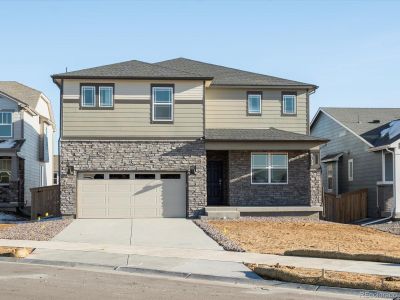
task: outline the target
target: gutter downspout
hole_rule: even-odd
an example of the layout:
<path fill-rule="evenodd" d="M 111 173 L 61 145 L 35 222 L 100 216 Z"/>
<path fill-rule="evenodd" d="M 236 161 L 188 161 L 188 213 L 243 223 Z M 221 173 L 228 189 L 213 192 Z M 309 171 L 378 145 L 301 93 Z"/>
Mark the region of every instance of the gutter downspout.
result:
<path fill-rule="evenodd" d="M 393 187 L 392 185 L 393 193 L 393 207 L 390 216 L 385 218 L 376 220 L 363 224 L 362 225 L 362 226 L 371 225 L 380 222 L 386 221 L 395 218 L 396 204 L 396 182 L 397 178 L 395 176 L 396 169 L 394 168 L 396 167 L 395 162 L 395 151 L 390 150 L 388 147 L 385 150 L 393 154 L 393 177 L 394 175 L 393 182 Z M 378 193 L 377 191 L 377 195 L 378 197 Z"/>

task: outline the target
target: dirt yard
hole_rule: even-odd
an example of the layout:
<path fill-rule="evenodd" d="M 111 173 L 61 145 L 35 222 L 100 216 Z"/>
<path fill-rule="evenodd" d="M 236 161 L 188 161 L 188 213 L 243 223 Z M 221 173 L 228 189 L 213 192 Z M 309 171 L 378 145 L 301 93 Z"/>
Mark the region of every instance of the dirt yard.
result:
<path fill-rule="evenodd" d="M 207 222 L 245 250 L 251 252 L 282 255 L 285 251 L 290 250 L 306 249 L 328 251 L 335 251 L 353 254 L 380 254 L 400 257 L 400 236 L 365 227 L 319 221 L 294 221 L 270 220 L 242 219 L 240 220 L 211 220 Z"/>

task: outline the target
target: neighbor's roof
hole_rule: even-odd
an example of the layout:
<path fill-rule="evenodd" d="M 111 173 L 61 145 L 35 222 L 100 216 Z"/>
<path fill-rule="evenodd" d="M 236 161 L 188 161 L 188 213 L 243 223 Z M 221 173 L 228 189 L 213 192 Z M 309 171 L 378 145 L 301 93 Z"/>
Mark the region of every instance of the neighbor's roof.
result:
<path fill-rule="evenodd" d="M 178 58 L 174 59 L 168 60 L 157 63 L 157 65 L 183 71 L 190 72 L 188 71 L 204 76 L 213 77 L 212 85 L 219 86 L 241 85 L 244 86 L 304 86 L 316 88 L 316 86 L 311 84 L 265 75 L 241 70 L 223 66 L 202 62 L 184 58 Z"/>
<path fill-rule="evenodd" d="M 400 119 L 400 108 L 343 108 L 323 107 L 319 109 L 335 119 L 371 144 L 376 147 L 392 143 L 394 141 L 400 138 L 400 135 L 390 139 L 387 135 L 381 137 L 381 131 L 389 127 L 392 121 Z"/>
<path fill-rule="evenodd" d="M 205 137 L 206 141 L 242 141 L 246 142 L 253 141 L 265 141 L 280 142 L 284 141 L 299 142 L 307 141 L 312 142 L 325 142 L 328 140 L 305 135 L 292 132 L 285 131 L 274 128 L 270 128 L 266 129 L 206 129 L 205 133 Z"/>
<path fill-rule="evenodd" d="M 15 81 L 0 81 L 0 94 L 4 94 L 4 95 L 16 100 L 17 101 L 27 105 L 33 111 L 39 114 L 36 110 L 36 108 L 41 96 L 44 95 L 42 92 L 37 90 Z M 48 103 L 49 107 L 49 112 L 51 119 L 51 121 L 55 124 L 52 108 L 50 103 Z M 46 100 L 47 102 L 47 97 Z"/>
<path fill-rule="evenodd" d="M 328 162 L 338 161 L 341 156 L 342 158 L 343 154 L 344 153 L 334 153 L 336 154 L 331 154 L 327 155 L 322 158 L 321 157 L 321 162 L 325 163 Z"/>
<path fill-rule="evenodd" d="M 26 140 L 22 139 L 9 139 L 7 140 L 0 140 L 0 151 L 10 150 L 14 149 L 19 150 L 24 142 Z"/>
<path fill-rule="evenodd" d="M 184 58 L 179 58 L 155 63 L 150 63 L 134 60 L 80 70 L 51 75 L 53 79 L 84 79 L 82 78 L 105 79 L 149 79 L 153 78 L 162 79 L 189 79 L 212 80 L 212 85 L 219 86 L 273 86 L 292 87 L 317 88 L 317 86 L 301 82 L 250 72 L 188 59 Z"/>
<path fill-rule="evenodd" d="M 204 76 L 192 73 L 163 67 L 158 65 L 135 60 L 123 62 L 75 71 L 52 75 L 53 79 L 64 78 L 136 78 L 140 79 L 153 78 L 163 78 L 170 79 L 168 78 L 191 79 L 195 78 L 198 79 L 212 79 L 207 76 Z"/>

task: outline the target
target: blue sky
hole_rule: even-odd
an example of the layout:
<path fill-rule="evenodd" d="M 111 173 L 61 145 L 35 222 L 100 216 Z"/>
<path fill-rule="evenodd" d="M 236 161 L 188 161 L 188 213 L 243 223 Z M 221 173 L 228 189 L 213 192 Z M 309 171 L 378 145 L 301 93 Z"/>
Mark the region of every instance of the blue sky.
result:
<path fill-rule="evenodd" d="M 311 115 L 321 106 L 400 107 L 400 1 L 217 1 L 97 1 L 93 0 L 69 1 L 40 1 L 0 0 L 0 25 L 1 31 L 0 80 L 15 80 L 41 90 L 51 99 L 57 120 L 59 116 L 59 91 L 50 78 L 50 74 L 78 69 L 134 59 L 152 62 L 178 57 L 184 57 L 315 84 L 320 87 L 311 99 Z"/>

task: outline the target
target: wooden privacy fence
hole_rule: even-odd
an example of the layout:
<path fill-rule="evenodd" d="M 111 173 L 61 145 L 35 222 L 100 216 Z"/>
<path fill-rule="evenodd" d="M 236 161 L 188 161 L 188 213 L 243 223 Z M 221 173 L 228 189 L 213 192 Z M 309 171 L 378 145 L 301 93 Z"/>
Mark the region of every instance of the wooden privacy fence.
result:
<path fill-rule="evenodd" d="M 355 191 L 342 194 L 337 196 L 333 194 L 327 193 L 324 194 L 323 209 L 324 219 L 328 221 L 343 223 L 350 223 L 367 217 L 367 212 L 368 210 L 367 205 L 368 191 L 369 190 L 365 189 Z"/>
<path fill-rule="evenodd" d="M 33 188 L 30 189 L 31 193 L 31 219 L 35 219 L 40 216 L 41 217 L 45 217 L 46 213 L 50 216 L 60 216 L 60 189 L 59 185 L 52 185 L 54 186 L 49 186 Z"/>

